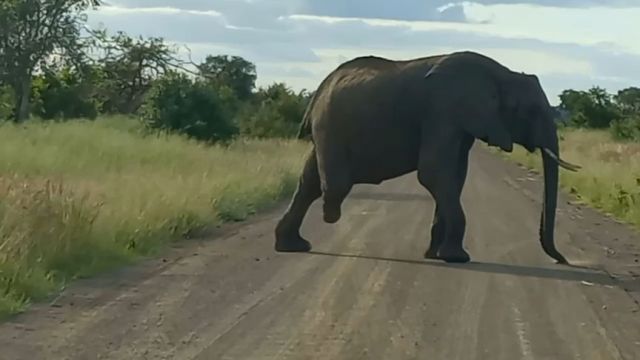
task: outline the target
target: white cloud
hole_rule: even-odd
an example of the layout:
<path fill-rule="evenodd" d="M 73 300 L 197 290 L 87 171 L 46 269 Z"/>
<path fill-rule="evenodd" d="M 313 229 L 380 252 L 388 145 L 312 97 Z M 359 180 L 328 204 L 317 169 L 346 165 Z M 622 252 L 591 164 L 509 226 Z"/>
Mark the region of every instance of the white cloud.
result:
<path fill-rule="evenodd" d="M 117 15 L 140 14 L 151 14 L 149 15 L 166 14 L 172 15 L 179 14 L 201 15 L 205 16 L 220 17 L 223 15 L 215 10 L 192 10 L 173 7 L 130 7 L 108 6 L 102 6 L 99 11 L 104 14 L 112 16 Z"/>
<path fill-rule="evenodd" d="M 258 83 L 262 86 L 275 81 L 283 81 L 297 89 L 312 89 L 339 63 L 357 56 L 371 54 L 397 59 L 404 59 L 459 50 L 475 50 L 486 54 L 515 70 L 538 74 L 552 102 L 557 104 L 557 94 L 564 89 L 601 85 L 612 91 L 640 83 L 640 44 L 633 37 L 640 29 L 634 20 L 640 18 L 640 1 L 619 1 L 607 8 L 601 0 L 532 0 L 528 1 L 478 0 L 474 2 L 407 0 L 392 2 L 385 0 L 237 0 L 159 0 L 151 3 L 143 0 L 112 0 L 112 5 L 90 15 L 90 23 L 103 22 L 110 30 L 123 30 L 133 35 L 161 36 L 172 42 L 190 45 L 196 61 L 209 54 L 223 53 L 243 56 L 257 65 Z M 552 2 L 554 6 L 540 6 Z"/>
<path fill-rule="evenodd" d="M 640 30 L 640 5 L 636 8 L 609 8 L 597 7 L 569 9 L 535 6 L 526 4 L 510 5 L 483 5 L 476 2 L 462 2 L 457 5 L 462 6 L 469 23 L 454 23 L 442 21 L 411 21 L 371 18 L 336 17 L 305 15 L 293 15 L 293 19 L 315 19 L 330 22 L 348 21 L 357 19 L 374 26 L 405 26 L 413 30 L 445 30 L 466 31 L 478 34 L 514 38 L 532 38 L 549 42 L 565 42 L 583 45 L 607 45 L 614 49 L 640 53 L 640 44 L 637 40 L 637 34 Z"/>
<path fill-rule="evenodd" d="M 528 4 L 508 5 L 484 5 L 467 2 L 463 4 L 466 16 L 470 19 L 475 21 L 490 20 L 490 24 L 483 27 L 475 27 L 474 30 L 514 37 L 534 37 L 543 41 L 558 42 L 570 42 L 587 45 L 595 45 L 603 43 L 615 44 L 619 49 L 640 53 L 640 44 L 637 40 L 640 29 L 640 1 L 635 8 L 612 8 L 603 6 L 583 8 L 562 8 L 537 6 Z"/>

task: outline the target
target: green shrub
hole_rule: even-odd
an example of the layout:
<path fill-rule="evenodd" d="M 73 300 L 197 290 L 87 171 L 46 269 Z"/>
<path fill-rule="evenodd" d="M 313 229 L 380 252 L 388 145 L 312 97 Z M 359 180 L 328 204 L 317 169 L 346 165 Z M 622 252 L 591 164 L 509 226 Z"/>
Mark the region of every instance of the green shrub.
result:
<path fill-rule="evenodd" d="M 245 136 L 259 138 L 286 138 L 295 135 L 298 127 L 297 123 L 289 121 L 281 114 L 276 104 L 272 102 L 264 102 L 257 105 L 248 106 L 243 109 L 238 116 L 241 133 Z"/>
<path fill-rule="evenodd" d="M 230 112 L 214 87 L 202 81 L 194 81 L 183 74 L 171 73 L 156 81 L 142 107 L 141 112 L 144 125 L 150 129 L 181 133 L 196 139 L 211 142 L 231 139 L 238 131 L 232 120 Z"/>
<path fill-rule="evenodd" d="M 591 88 L 587 91 L 566 90 L 559 96 L 561 101 L 561 108 L 571 113 L 570 125 L 575 127 L 600 128 L 600 129 L 609 127 L 612 122 L 620 117 L 619 111 L 616 105 L 612 100 L 611 94 L 607 93 L 606 90 L 596 86 Z"/>
<path fill-rule="evenodd" d="M 11 118 L 13 114 L 13 110 L 15 105 L 15 97 L 12 89 L 8 86 L 0 86 L 0 120 L 7 120 Z"/>
<path fill-rule="evenodd" d="M 253 102 L 246 105 L 238 114 L 237 119 L 242 134 L 249 137 L 266 138 L 286 138 L 293 137 L 297 132 L 299 124 L 302 119 L 309 97 L 304 93 L 296 94 L 284 84 L 280 83 L 275 83 L 265 89 L 261 89 L 255 94 L 255 98 Z"/>
<path fill-rule="evenodd" d="M 58 71 L 47 71 L 42 75 L 36 77 L 33 82 L 33 91 L 34 95 L 33 108 L 33 114 L 43 119 L 57 119 L 82 118 L 95 119 L 101 110 L 101 102 L 98 98 L 97 82 L 100 75 L 96 70 L 88 69 L 83 73 L 66 67 Z"/>
<path fill-rule="evenodd" d="M 633 115 L 617 120 L 613 121 L 611 125 L 610 130 L 614 138 L 620 140 L 625 140 L 640 141 L 640 114 Z"/>

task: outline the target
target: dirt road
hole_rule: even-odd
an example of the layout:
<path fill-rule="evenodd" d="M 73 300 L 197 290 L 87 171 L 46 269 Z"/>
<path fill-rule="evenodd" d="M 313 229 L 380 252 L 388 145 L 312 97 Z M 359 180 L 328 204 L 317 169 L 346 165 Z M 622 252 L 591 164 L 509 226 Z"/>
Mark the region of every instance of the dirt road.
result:
<path fill-rule="evenodd" d="M 555 265 L 542 251 L 536 240 L 541 198 L 541 179 L 475 146 L 463 200 L 468 222 L 466 245 L 474 262 L 457 266 L 422 259 L 433 209 L 431 198 L 418 186 L 414 173 L 379 186 L 359 186 L 345 203 L 343 219 L 335 226 L 322 223 L 317 202 L 303 228 L 303 233 L 315 246 L 313 254 L 276 254 L 272 251 L 274 223 L 282 208 L 236 227 L 211 240 L 186 242 L 166 256 L 103 278 L 77 283 L 52 304 L 35 306 L 30 312 L 0 327 L 0 359 L 48 359 L 248 359 L 465 359 L 640 359 L 640 238 L 620 225 L 589 210 L 567 204 L 569 199 L 562 197 L 557 233 L 559 248 L 576 267 Z"/>

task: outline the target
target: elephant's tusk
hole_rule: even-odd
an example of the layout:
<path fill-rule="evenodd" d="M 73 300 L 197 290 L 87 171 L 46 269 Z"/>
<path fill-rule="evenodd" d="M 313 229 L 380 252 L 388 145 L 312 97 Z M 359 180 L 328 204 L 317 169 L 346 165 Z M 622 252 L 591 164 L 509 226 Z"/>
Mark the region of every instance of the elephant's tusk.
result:
<path fill-rule="evenodd" d="M 581 166 L 572 164 L 565 161 L 561 159 L 555 154 L 550 150 L 547 148 L 543 148 L 544 152 L 549 156 L 555 161 L 559 164 L 558 165 L 565 169 L 576 172 L 577 170 L 581 169 Z"/>

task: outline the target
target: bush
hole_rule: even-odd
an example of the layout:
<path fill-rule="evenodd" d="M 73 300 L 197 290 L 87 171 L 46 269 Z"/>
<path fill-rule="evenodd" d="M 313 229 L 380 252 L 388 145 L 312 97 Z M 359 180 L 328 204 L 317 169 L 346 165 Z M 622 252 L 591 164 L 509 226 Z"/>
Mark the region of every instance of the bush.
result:
<path fill-rule="evenodd" d="M 236 117 L 242 134 L 250 137 L 265 138 L 287 138 L 292 137 L 296 134 L 304 113 L 308 100 L 308 96 L 304 93 L 296 94 L 284 84 L 276 83 L 265 89 L 260 89 L 256 95 L 254 103 L 245 106 Z"/>
<path fill-rule="evenodd" d="M 640 141 L 640 114 L 637 114 L 626 117 L 622 119 L 613 121 L 611 125 L 610 130 L 614 138 L 620 140 L 625 140 Z"/>
<path fill-rule="evenodd" d="M 296 123 L 288 121 L 280 112 L 276 104 L 272 102 L 264 102 L 257 105 L 248 105 L 241 111 L 238 117 L 241 132 L 244 136 L 258 138 L 286 138 L 295 135 L 298 127 Z"/>
<path fill-rule="evenodd" d="M 13 109 L 15 105 L 15 97 L 12 89 L 8 86 L 0 86 L 0 120 L 7 120 L 11 118 L 13 114 Z"/>
<path fill-rule="evenodd" d="M 33 113 L 38 116 L 44 119 L 55 119 L 84 118 L 95 119 L 98 115 L 101 109 L 101 101 L 98 100 L 97 91 L 97 86 L 99 73 L 92 69 L 88 69 L 83 73 L 66 67 L 58 71 L 48 71 L 34 79 L 33 84 L 34 100 Z"/>
<path fill-rule="evenodd" d="M 575 127 L 600 128 L 600 129 L 609 127 L 611 123 L 620 117 L 618 109 L 608 93 L 604 89 L 597 87 L 593 87 L 587 91 L 565 90 L 560 96 L 561 102 L 560 109 L 567 111 L 571 114 L 570 124 Z"/>
<path fill-rule="evenodd" d="M 181 133 L 196 139 L 211 142 L 231 139 L 238 131 L 232 121 L 231 112 L 219 94 L 213 86 L 202 81 L 195 81 L 182 74 L 170 73 L 155 82 L 141 109 L 143 124 L 150 129 Z"/>
<path fill-rule="evenodd" d="M 588 127 L 588 120 L 586 116 L 585 116 L 583 112 L 577 112 L 571 116 L 568 123 L 570 126 L 577 127 Z"/>

